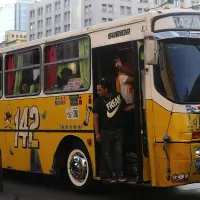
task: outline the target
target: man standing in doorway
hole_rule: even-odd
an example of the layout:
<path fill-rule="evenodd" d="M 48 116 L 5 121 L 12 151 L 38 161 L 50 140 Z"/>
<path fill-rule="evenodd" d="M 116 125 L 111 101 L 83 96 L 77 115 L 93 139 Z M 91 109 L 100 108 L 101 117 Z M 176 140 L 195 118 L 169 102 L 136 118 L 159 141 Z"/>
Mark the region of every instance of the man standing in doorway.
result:
<path fill-rule="evenodd" d="M 96 137 L 96 140 L 102 143 L 102 147 L 106 161 L 107 161 L 109 171 L 112 173 L 112 182 L 118 181 L 122 182 L 126 181 L 123 174 L 123 160 L 122 156 L 123 142 L 123 129 L 122 131 L 123 125 L 123 111 L 128 111 L 133 109 L 134 105 L 127 106 L 123 98 L 120 93 L 113 94 L 111 91 L 111 87 L 110 83 L 106 80 L 102 80 L 97 87 L 97 91 L 99 96 L 94 103 L 94 107 L 93 111 L 94 115 L 94 125 Z"/>

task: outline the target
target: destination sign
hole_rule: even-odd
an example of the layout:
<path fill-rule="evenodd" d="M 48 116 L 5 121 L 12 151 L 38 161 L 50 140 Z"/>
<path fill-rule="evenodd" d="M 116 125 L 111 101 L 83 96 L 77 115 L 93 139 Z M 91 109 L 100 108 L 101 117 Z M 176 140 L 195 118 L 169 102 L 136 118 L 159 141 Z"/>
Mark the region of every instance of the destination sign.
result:
<path fill-rule="evenodd" d="M 200 29 L 200 15 L 176 15 L 174 16 L 169 16 L 162 18 L 159 19 L 155 22 L 154 27 L 154 31 L 158 31 L 168 29 L 166 30 L 175 29 L 186 29 L 193 30 Z"/>

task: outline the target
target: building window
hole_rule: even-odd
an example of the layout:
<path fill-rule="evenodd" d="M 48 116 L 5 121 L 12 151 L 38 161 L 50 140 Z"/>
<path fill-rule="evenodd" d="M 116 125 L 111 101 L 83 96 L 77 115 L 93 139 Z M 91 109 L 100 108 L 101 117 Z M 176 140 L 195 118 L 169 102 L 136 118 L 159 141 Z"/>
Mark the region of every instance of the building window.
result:
<path fill-rule="evenodd" d="M 48 4 L 46 7 L 46 12 L 49 13 L 51 12 L 51 4 Z"/>
<path fill-rule="evenodd" d="M 55 23 L 60 23 L 60 16 L 62 15 L 59 14 L 57 15 L 55 15 Z"/>
<path fill-rule="evenodd" d="M 70 20 L 70 11 L 66 12 L 65 12 L 64 16 L 65 20 Z"/>
<path fill-rule="evenodd" d="M 108 21 L 113 21 L 113 19 L 112 18 L 108 18 Z"/>
<path fill-rule="evenodd" d="M 46 18 L 46 23 L 47 27 L 49 25 L 51 25 L 51 17 L 47 17 L 49 18 Z"/>
<path fill-rule="evenodd" d="M 102 10 L 103 12 L 107 12 L 107 9 L 106 4 L 102 4 Z"/>
<path fill-rule="evenodd" d="M 87 5 L 86 7 L 85 5 L 85 14 L 91 13 L 92 11 L 92 6 L 91 5 Z"/>
<path fill-rule="evenodd" d="M 12 34 L 13 39 L 14 38 L 14 34 Z"/>
<path fill-rule="evenodd" d="M 89 13 L 93 12 L 92 11 L 92 5 L 89 5 Z"/>
<path fill-rule="evenodd" d="M 31 19 L 35 17 L 35 10 L 31 10 L 30 13 L 30 17 Z"/>
<path fill-rule="evenodd" d="M 89 7 L 87 6 L 85 6 L 85 14 L 89 13 Z"/>
<path fill-rule="evenodd" d="M 33 30 L 35 27 L 35 22 L 31 22 L 33 23 L 30 23 L 30 30 Z"/>
<path fill-rule="evenodd" d="M 38 16 L 42 16 L 43 14 L 43 7 L 39 7 L 41 8 L 38 8 Z"/>
<path fill-rule="evenodd" d="M 70 0 L 64 0 L 64 3 L 65 7 L 71 6 L 70 5 Z"/>
<path fill-rule="evenodd" d="M 44 64 L 45 68 L 45 84 L 44 91 L 48 93 L 63 92 L 74 92 L 86 90 L 90 87 L 90 56 L 89 41 L 88 37 L 64 42 L 51 45 L 45 47 L 44 52 L 45 50 L 45 60 Z M 61 83 L 61 79 L 60 74 L 62 73 L 68 80 L 65 84 Z M 58 56 L 52 53 L 57 51 Z"/>
<path fill-rule="evenodd" d="M 60 1 L 56 1 L 58 2 L 55 2 L 55 10 L 60 10 Z"/>
<path fill-rule="evenodd" d="M 65 32 L 69 32 L 70 30 L 70 24 L 67 25 L 66 24 L 64 30 L 65 28 Z"/>
<path fill-rule="evenodd" d="M 113 12 L 113 5 L 108 5 L 108 12 Z"/>
<path fill-rule="evenodd" d="M 138 14 L 141 14 L 143 12 L 142 9 L 143 8 L 138 8 Z"/>
<path fill-rule="evenodd" d="M 61 32 L 61 28 L 60 27 L 56 27 L 55 30 L 55 34 L 59 34 Z"/>
<path fill-rule="evenodd" d="M 6 60 L 5 81 L 5 92 L 6 96 L 10 96 L 11 97 L 20 95 L 21 96 L 32 94 L 38 94 L 40 91 L 40 86 L 35 88 L 36 84 L 40 84 L 40 65 L 41 67 L 40 58 L 40 50 L 39 48 L 35 48 L 35 49 L 23 51 L 22 52 L 9 55 L 6 56 Z M 32 35 L 32 39 L 34 39 L 34 35 Z"/>
<path fill-rule="evenodd" d="M 120 12 L 121 14 L 125 14 L 125 7 L 123 6 L 120 7 Z"/>
<path fill-rule="evenodd" d="M 106 18 L 102 18 L 102 21 L 103 23 L 108 21 L 107 20 Z"/>
<path fill-rule="evenodd" d="M 44 27 L 43 26 L 43 20 L 39 20 L 38 23 L 38 28 Z"/>
<path fill-rule="evenodd" d="M 126 13 L 127 15 L 131 15 L 131 7 L 126 7 Z"/>
<path fill-rule="evenodd" d="M 138 0 L 139 3 L 148 3 L 148 0 Z"/>
<path fill-rule="evenodd" d="M 91 26 L 92 22 L 91 18 L 87 19 L 85 19 L 85 27 Z"/>
<path fill-rule="evenodd" d="M 38 32 L 38 39 L 42 38 L 43 36 L 43 32 Z"/>
<path fill-rule="evenodd" d="M 51 29 L 50 29 L 46 31 L 46 36 L 51 36 Z"/>

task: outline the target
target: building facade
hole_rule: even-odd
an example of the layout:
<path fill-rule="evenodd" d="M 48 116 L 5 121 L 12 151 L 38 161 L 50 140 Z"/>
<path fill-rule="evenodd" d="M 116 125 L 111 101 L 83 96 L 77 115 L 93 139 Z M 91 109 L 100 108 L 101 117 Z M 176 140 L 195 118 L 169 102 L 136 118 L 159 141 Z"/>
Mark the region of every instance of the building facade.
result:
<path fill-rule="evenodd" d="M 0 25 L 1 23 L 0 30 L 0 42 L 4 41 L 5 39 L 5 32 L 9 30 L 13 30 L 26 31 L 28 20 L 27 16 L 27 12 L 28 8 L 31 3 L 36 2 L 33 0 L 19 0 L 15 2 L 17 3 L 10 3 L 0 8 Z"/>
<path fill-rule="evenodd" d="M 5 41 L 6 43 L 15 41 L 16 40 L 26 40 L 27 38 L 27 32 L 14 30 L 9 30 L 11 31 L 6 31 L 5 36 Z"/>
<path fill-rule="evenodd" d="M 28 40 L 33 40 L 48 36 L 81 28 L 118 19 L 144 12 L 144 8 L 151 8 L 159 6 L 165 0 L 43 0 L 30 5 L 28 12 L 28 25 L 27 30 L 28 34 Z M 198 3 L 200 0 L 175 0 L 175 3 L 169 7 L 180 7 L 181 5 L 190 6 L 193 4 Z"/>

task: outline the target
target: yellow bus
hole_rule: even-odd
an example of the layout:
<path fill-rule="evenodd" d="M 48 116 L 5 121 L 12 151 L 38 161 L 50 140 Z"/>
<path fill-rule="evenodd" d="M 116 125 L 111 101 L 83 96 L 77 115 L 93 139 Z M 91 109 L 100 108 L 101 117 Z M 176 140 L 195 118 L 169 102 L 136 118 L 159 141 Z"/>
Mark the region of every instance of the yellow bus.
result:
<path fill-rule="evenodd" d="M 134 130 L 130 133 L 133 139 L 129 141 L 136 151 L 124 156 L 125 170 L 129 183 L 165 187 L 200 182 L 200 95 L 199 78 L 200 70 L 199 66 L 200 60 L 200 13 L 192 9 L 160 9 L 118 20 L 52 36 L 13 46 L 0 49 L 0 87 L 1 91 L 0 106 L 0 147 L 2 151 L 3 169 L 18 170 L 35 173 L 67 176 L 69 182 L 75 189 L 86 189 L 91 187 L 95 181 L 101 181 L 100 170 L 100 152 L 99 147 L 95 140 L 92 108 L 96 98 L 97 84 L 102 77 L 107 77 L 115 86 L 116 76 L 115 57 L 120 55 L 124 59 L 126 52 L 131 53 L 131 64 L 134 74 L 134 86 L 135 118 L 133 115 Z M 70 69 L 71 77 L 68 87 L 61 88 L 63 73 L 66 69 Z"/>

